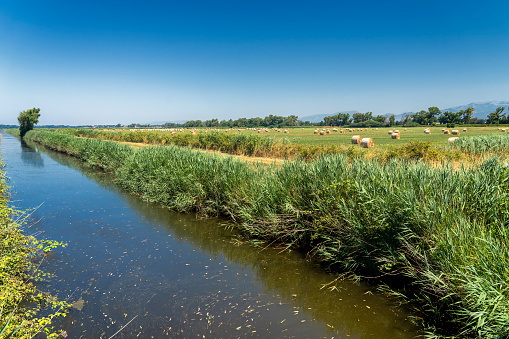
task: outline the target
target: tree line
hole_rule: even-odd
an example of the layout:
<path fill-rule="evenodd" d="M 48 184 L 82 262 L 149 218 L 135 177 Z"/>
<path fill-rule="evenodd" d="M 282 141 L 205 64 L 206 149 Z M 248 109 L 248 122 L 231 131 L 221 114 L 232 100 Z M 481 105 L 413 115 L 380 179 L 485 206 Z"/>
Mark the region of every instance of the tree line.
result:
<path fill-rule="evenodd" d="M 191 120 L 184 123 L 167 123 L 163 124 L 163 127 L 168 128 L 182 127 L 186 128 L 193 127 L 221 127 L 232 128 L 237 127 L 244 128 L 267 127 L 280 127 L 303 126 L 311 124 L 312 123 L 300 121 L 296 115 L 291 115 L 286 117 L 275 115 L 270 115 L 263 118 L 258 117 L 252 118 L 240 118 L 235 120 L 231 119 L 227 120 L 222 120 L 214 119 L 202 121 L 203 120 Z M 133 127 L 135 127 L 135 123 Z"/>
<path fill-rule="evenodd" d="M 467 109 L 456 112 L 447 111 L 441 112 L 438 107 L 433 106 L 425 110 L 410 114 L 405 115 L 400 121 L 395 121 L 395 116 L 391 115 L 387 118 L 381 115 L 374 117 L 372 112 L 362 113 L 354 113 L 350 119 L 350 114 L 344 113 L 339 113 L 324 118 L 324 124 L 330 126 L 340 126 L 369 127 L 375 127 L 401 125 L 405 126 L 434 125 L 438 123 L 444 125 L 453 126 L 457 124 L 509 124 L 509 117 L 504 113 L 505 107 L 499 107 L 493 112 L 489 114 L 487 119 L 481 119 L 473 117 L 474 107 L 468 107 Z"/>

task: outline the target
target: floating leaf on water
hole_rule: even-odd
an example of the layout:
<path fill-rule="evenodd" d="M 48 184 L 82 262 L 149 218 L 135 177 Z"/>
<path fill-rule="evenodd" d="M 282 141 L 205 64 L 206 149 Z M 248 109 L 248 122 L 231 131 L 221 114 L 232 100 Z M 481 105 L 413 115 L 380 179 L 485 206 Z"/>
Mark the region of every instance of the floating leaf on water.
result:
<path fill-rule="evenodd" d="M 84 305 L 84 301 L 81 297 L 79 300 L 71 304 L 72 307 L 80 311 L 83 309 Z"/>

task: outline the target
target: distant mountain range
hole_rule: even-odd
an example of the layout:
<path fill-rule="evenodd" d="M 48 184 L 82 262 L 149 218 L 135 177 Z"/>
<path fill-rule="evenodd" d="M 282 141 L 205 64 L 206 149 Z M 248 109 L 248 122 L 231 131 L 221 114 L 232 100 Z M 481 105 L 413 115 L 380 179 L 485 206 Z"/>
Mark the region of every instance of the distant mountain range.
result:
<path fill-rule="evenodd" d="M 464 110 L 469 107 L 473 107 L 475 109 L 472 116 L 481 119 L 486 119 L 489 113 L 495 112 L 496 108 L 503 106 L 508 107 L 507 110 L 509 110 L 509 101 L 491 101 L 489 102 L 474 102 L 464 105 L 447 108 L 440 108 L 441 112 L 448 111 L 453 112 L 457 112 L 461 110 Z M 361 113 L 357 111 L 339 111 L 335 113 L 324 114 L 320 114 L 308 116 L 299 117 L 299 120 L 304 121 L 309 121 L 315 123 L 322 122 L 324 117 L 325 117 L 334 115 L 338 113 L 348 113 L 352 116 L 354 113 Z M 416 112 L 407 112 L 399 114 L 394 114 L 396 121 L 401 120 L 405 115 L 409 114 L 413 114 Z M 390 117 L 393 113 L 382 114 L 387 117 Z M 378 114 L 374 114 L 375 116 Z"/>
<path fill-rule="evenodd" d="M 466 105 L 458 106 L 441 110 L 442 112 L 445 111 L 457 112 L 461 110 L 464 110 L 469 107 L 473 107 L 475 109 L 473 113 L 473 117 L 477 117 L 480 119 L 486 119 L 489 113 L 495 112 L 496 108 L 503 106 L 507 108 L 509 105 L 509 101 L 493 101 L 489 102 L 483 102 L 471 103 Z"/>

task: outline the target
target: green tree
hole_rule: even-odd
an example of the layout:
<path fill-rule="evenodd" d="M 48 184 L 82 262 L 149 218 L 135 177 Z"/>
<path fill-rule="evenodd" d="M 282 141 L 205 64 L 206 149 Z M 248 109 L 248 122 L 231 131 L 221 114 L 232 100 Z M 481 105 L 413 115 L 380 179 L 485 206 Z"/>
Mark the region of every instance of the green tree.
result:
<path fill-rule="evenodd" d="M 461 123 L 463 111 L 457 112 L 456 113 L 448 111 L 446 111 L 442 113 L 438 119 L 441 125 L 442 124 L 457 124 Z"/>
<path fill-rule="evenodd" d="M 436 116 L 442 113 L 440 111 L 437 107 L 433 106 L 434 107 L 429 107 L 428 111 L 421 110 L 420 112 L 416 113 L 411 116 L 413 121 L 421 125 L 429 125 L 438 120 Z"/>
<path fill-rule="evenodd" d="M 395 116 L 393 115 L 392 114 L 389 118 L 389 126 L 394 126 L 395 122 Z"/>
<path fill-rule="evenodd" d="M 465 110 L 464 111 L 460 111 L 462 114 L 462 120 L 463 124 L 468 124 L 472 118 L 473 112 L 475 109 L 473 107 L 469 107 Z"/>
<path fill-rule="evenodd" d="M 495 112 L 488 114 L 488 119 L 487 123 L 490 124 L 499 124 L 500 122 L 501 115 L 505 108 L 506 107 L 498 107 Z"/>
<path fill-rule="evenodd" d="M 33 108 L 19 113 L 18 120 L 20 124 L 19 128 L 20 132 L 20 137 L 23 138 L 27 132 L 33 129 L 34 125 L 38 123 L 38 119 L 40 115 L 40 109 L 38 108 Z"/>

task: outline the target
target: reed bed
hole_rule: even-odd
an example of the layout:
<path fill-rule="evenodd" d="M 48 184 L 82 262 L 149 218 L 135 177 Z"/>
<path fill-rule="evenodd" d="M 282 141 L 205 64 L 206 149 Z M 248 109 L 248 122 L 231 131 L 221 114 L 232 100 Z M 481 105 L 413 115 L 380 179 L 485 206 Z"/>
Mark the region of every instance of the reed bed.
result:
<path fill-rule="evenodd" d="M 417 305 L 416 314 L 424 319 L 429 337 L 447 335 L 461 337 L 500 338 L 509 336 L 509 218 L 509 170 L 496 157 L 468 167 L 453 168 L 445 163 L 435 169 L 424 163 L 391 159 L 384 163 L 363 159 L 350 160 L 344 155 L 323 156 L 313 161 L 300 160 L 283 162 L 280 166 L 248 164 L 235 158 L 203 153 L 187 148 L 153 146 L 137 149 L 106 141 L 76 138 L 68 134 L 43 131 L 30 131 L 26 137 L 50 147 L 76 156 L 90 164 L 114 173 L 119 184 L 146 200 L 155 202 L 179 211 L 195 211 L 208 215 L 221 215 L 231 218 L 245 235 L 299 249 L 319 259 L 331 270 L 355 274 L 361 278 L 397 285 L 405 291 L 399 295 L 412 305 Z"/>
<path fill-rule="evenodd" d="M 509 153 L 509 137 L 508 133 L 503 135 L 490 135 L 480 136 L 464 137 L 460 138 L 453 143 L 447 146 L 456 149 L 466 153 L 481 154 L 494 154 L 505 155 Z"/>

